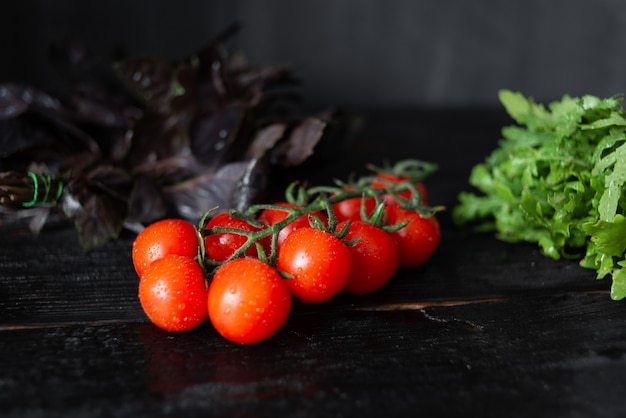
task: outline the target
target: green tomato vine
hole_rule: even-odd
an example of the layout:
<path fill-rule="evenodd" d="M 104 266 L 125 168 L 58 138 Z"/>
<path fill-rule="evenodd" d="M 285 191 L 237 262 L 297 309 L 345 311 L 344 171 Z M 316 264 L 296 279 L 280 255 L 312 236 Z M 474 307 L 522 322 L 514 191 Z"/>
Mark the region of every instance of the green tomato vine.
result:
<path fill-rule="evenodd" d="M 243 212 L 235 209 L 228 209 L 229 216 L 240 219 L 257 228 L 255 232 L 236 228 L 218 227 L 207 228 L 210 219 L 215 215 L 218 208 L 212 208 L 206 211 L 199 222 L 199 248 L 198 259 L 202 267 L 210 274 L 220 266 L 234 259 L 242 257 L 252 246 L 256 246 L 257 252 L 262 260 L 275 267 L 277 261 L 278 235 L 281 230 L 303 216 L 309 217 L 310 226 L 330 232 L 339 238 L 344 238 L 349 227 L 349 223 L 340 230 L 337 230 L 338 221 L 332 205 L 348 199 L 361 198 L 360 216 L 362 220 L 382 228 L 388 232 L 393 232 L 405 227 L 407 222 L 390 225 L 385 216 L 385 209 L 388 204 L 382 196 L 389 195 L 403 210 L 412 210 L 424 217 L 429 217 L 444 209 L 442 206 L 430 206 L 424 203 L 423 197 L 416 185 L 438 170 L 437 164 L 412 159 L 381 167 L 371 165 L 367 166 L 371 173 L 355 180 L 344 182 L 336 179 L 333 185 L 308 187 L 296 182 L 289 185 L 285 191 L 285 201 L 296 206 L 295 208 L 272 204 L 254 204 Z M 248 240 L 226 260 L 217 262 L 206 255 L 204 237 L 220 233 L 232 233 L 246 236 Z M 266 225 L 258 220 L 258 213 L 268 209 L 277 209 L 288 213 L 284 219 L 272 225 Z M 368 214 L 365 205 L 365 198 L 373 198 L 376 204 L 373 210 Z M 271 236 L 270 251 L 267 255 L 260 242 Z M 316 216 L 309 216 L 319 211 L 327 216 L 327 224 Z M 392 181 L 380 174 L 392 175 L 396 180 Z M 405 192 L 410 192 L 408 199 Z"/>

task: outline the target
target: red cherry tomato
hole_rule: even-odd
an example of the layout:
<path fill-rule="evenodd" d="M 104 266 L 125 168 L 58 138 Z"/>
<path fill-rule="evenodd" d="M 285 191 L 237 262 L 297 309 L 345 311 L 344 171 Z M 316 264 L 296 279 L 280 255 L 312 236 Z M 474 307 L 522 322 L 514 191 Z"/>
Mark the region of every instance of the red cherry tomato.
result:
<path fill-rule="evenodd" d="M 363 198 L 359 197 L 354 198 L 349 198 L 333 204 L 333 210 L 337 220 L 340 222 L 350 220 L 361 220 L 361 207 L 364 203 L 365 214 L 370 216 L 376 207 L 376 199 L 372 197 L 367 197 Z"/>
<path fill-rule="evenodd" d="M 176 254 L 186 256 L 192 258 L 197 255 L 199 246 L 197 230 L 194 225 L 186 221 L 179 219 L 165 219 L 151 224 L 139 233 L 135 239 L 132 246 L 132 256 L 133 264 L 138 275 L 141 277 L 146 269 L 155 261 L 163 257 L 168 254 Z"/>
<path fill-rule="evenodd" d="M 327 223 L 327 219 L 325 215 L 320 212 L 313 212 L 313 213 L 299 217 L 288 225 L 281 229 L 278 235 L 277 242 L 278 249 L 280 248 L 287 236 L 296 230 L 305 227 L 310 227 L 310 221 L 313 216 L 317 216 L 322 222 Z M 259 220 L 266 222 L 270 226 L 282 221 L 289 215 L 289 211 L 287 210 L 269 208 L 263 210 L 259 216 Z M 274 205 L 281 206 L 286 208 L 299 209 L 297 205 L 287 202 L 279 202 Z"/>
<path fill-rule="evenodd" d="M 207 293 L 207 288 L 202 269 L 196 261 L 189 257 L 173 254 L 169 254 L 155 261 L 146 269 L 139 282 L 139 299 L 145 313 L 156 326 L 169 331 L 183 331 L 193 329 L 202 323 L 207 317 L 206 303 Z"/>
<path fill-rule="evenodd" d="M 349 293 L 361 295 L 371 293 L 381 288 L 388 283 L 399 268 L 399 248 L 397 243 L 389 233 L 378 227 L 363 221 L 356 220 L 351 222 L 345 240 L 359 240 L 354 244 L 349 246 L 353 259 L 353 269 L 349 281 L 344 290 Z M 346 223 L 339 223 L 338 231 L 345 227 Z"/>
<path fill-rule="evenodd" d="M 225 261 L 247 242 L 247 236 L 238 233 L 230 232 L 221 232 L 219 233 L 213 233 L 205 236 L 205 250 L 208 257 L 218 262 Z M 232 228 L 249 232 L 255 232 L 260 230 L 242 219 L 235 218 L 226 213 L 221 213 L 212 218 L 208 223 L 206 227 L 208 229 L 215 227 L 228 228 Z M 245 253 L 246 256 L 253 257 L 257 257 L 257 250 L 254 244 Z"/>
<path fill-rule="evenodd" d="M 271 337 L 287 322 L 287 318 L 291 309 L 291 295 L 285 282 L 274 268 L 257 259 L 249 258 L 239 258 L 226 263 L 217 270 L 210 284 L 208 295 L 208 315 L 216 330 L 223 336 L 231 341 L 242 344 L 252 344 Z"/>
<path fill-rule="evenodd" d="M 351 252 L 345 244 L 335 236 L 325 231 L 309 227 L 297 229 L 286 238 L 279 251 L 277 265 L 279 269 L 294 277 L 285 281 L 294 296 L 304 302 L 327 302 L 345 287 L 351 275 L 353 263 Z"/>
<path fill-rule="evenodd" d="M 392 214 L 390 214 L 390 220 L 392 224 L 398 224 L 408 220 L 409 222 L 406 226 L 392 233 L 392 237 L 395 239 L 399 246 L 400 256 L 400 268 L 411 268 L 422 264 L 432 257 L 438 247 L 440 240 L 440 229 L 439 224 L 435 216 L 427 217 L 422 217 L 419 213 L 412 211 L 404 210 L 396 206 L 391 206 Z"/>

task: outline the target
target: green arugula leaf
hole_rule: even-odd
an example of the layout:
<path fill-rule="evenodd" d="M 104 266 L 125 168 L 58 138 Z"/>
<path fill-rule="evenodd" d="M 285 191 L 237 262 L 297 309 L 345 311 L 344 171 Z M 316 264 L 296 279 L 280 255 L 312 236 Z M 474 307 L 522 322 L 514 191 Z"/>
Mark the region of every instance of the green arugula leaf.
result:
<path fill-rule="evenodd" d="M 582 225 L 583 230 L 590 236 L 590 239 L 594 245 L 596 251 L 609 256 L 622 256 L 626 250 L 626 218 L 622 215 L 616 215 L 612 221 L 599 220 L 594 223 L 587 223 Z"/>
<path fill-rule="evenodd" d="M 479 193 L 461 192 L 459 202 L 452 212 L 457 224 L 472 223 L 481 231 L 494 231 L 499 239 L 511 242 L 536 242 L 544 255 L 556 259 L 578 252 L 584 255 L 580 262 L 580 266 L 596 270 L 598 279 L 612 276 L 611 297 L 616 300 L 626 298 L 626 113 L 622 108 L 622 97 L 612 97 L 604 99 L 589 95 L 578 98 L 567 96 L 546 106 L 539 104 L 517 92 L 503 90 L 499 92 L 499 100 L 518 125 L 503 127 L 500 144 L 483 162 L 475 166 L 468 181 Z"/>

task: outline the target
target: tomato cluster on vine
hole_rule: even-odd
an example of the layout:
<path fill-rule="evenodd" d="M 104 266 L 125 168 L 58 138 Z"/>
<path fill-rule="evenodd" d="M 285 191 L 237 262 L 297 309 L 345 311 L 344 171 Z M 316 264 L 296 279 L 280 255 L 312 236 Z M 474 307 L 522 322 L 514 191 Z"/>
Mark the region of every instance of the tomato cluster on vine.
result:
<path fill-rule="evenodd" d="M 384 170 L 373 167 L 371 174 L 347 183 L 337 181 L 334 185 L 308 188 L 293 183 L 286 191 L 284 201 L 254 205 L 244 212 L 208 210 L 197 226 L 181 219 L 164 219 L 147 226 L 133 241 L 132 258 L 139 280 L 139 299 L 147 316 L 156 326 L 169 331 L 181 331 L 193 329 L 208 319 L 219 333 L 230 341 L 243 344 L 255 343 L 271 337 L 287 322 L 294 299 L 304 303 L 325 303 L 341 292 L 359 295 L 375 292 L 387 284 L 399 270 L 416 267 L 429 260 L 439 246 L 440 230 L 435 214 L 442 208 L 430 206 L 423 180 L 436 170 L 436 165 L 408 159 Z"/>

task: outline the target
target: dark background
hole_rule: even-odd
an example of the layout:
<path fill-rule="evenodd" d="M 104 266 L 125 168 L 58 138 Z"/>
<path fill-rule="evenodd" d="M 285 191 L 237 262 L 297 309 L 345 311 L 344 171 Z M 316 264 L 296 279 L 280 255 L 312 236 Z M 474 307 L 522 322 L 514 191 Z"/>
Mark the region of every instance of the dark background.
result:
<path fill-rule="evenodd" d="M 49 42 L 69 36 L 82 40 L 95 52 L 105 56 L 121 44 L 133 55 L 155 54 L 178 58 L 197 48 L 231 23 L 237 21 L 244 26 L 231 45 L 244 52 L 253 65 L 291 64 L 303 81 L 305 97 L 312 104 L 332 104 L 361 107 L 498 105 L 496 92 L 502 88 L 518 90 L 540 101 L 555 100 L 564 94 L 609 96 L 626 92 L 626 2 L 619 0 L 514 0 L 507 1 L 425 0 L 320 0 L 305 2 L 283 0 L 149 1 L 110 0 L 105 2 L 87 2 L 80 0 L 28 0 L 2 3 L 0 7 L 0 81 L 26 82 L 49 90 L 54 88 L 54 78 L 46 57 Z"/>

